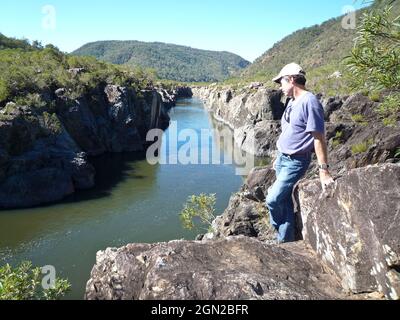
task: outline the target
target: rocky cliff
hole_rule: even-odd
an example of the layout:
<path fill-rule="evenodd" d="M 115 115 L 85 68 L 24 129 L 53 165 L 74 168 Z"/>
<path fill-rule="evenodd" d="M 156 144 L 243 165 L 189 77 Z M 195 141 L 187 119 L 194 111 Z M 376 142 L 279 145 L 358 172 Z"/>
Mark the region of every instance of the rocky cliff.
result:
<path fill-rule="evenodd" d="M 335 97 L 326 97 L 318 96 L 324 108 L 329 146 L 330 161 L 334 171 L 340 172 L 350 169 L 364 166 L 370 164 L 383 163 L 393 158 L 396 151 L 400 146 L 400 116 L 396 127 L 384 126 L 381 121 L 377 121 L 378 117 L 377 110 L 380 102 L 374 102 L 361 94 L 355 94 L 351 96 Z M 284 111 L 286 100 L 280 91 L 266 89 L 260 84 L 254 84 L 247 88 L 240 89 L 209 87 L 192 88 L 194 95 L 203 100 L 207 109 L 213 114 L 214 118 L 225 123 L 235 130 L 235 140 L 239 147 L 249 153 L 258 156 L 274 156 L 276 148 L 276 142 L 280 134 L 280 120 Z"/>
<path fill-rule="evenodd" d="M 0 208 L 28 207 L 59 200 L 79 189 L 91 188 L 94 184 L 95 171 L 86 156 L 96 156 L 109 152 L 145 152 L 147 131 L 153 128 L 165 129 L 169 124 L 168 109 L 174 106 L 177 96 L 189 93 L 182 89 L 173 91 L 150 89 L 137 92 L 133 89 L 111 85 L 105 85 L 74 99 L 69 98 L 63 88 L 42 94 L 42 98 L 52 103 L 54 110 L 44 110 L 35 106 L 21 106 L 9 102 L 0 112 L 0 161 Z"/>
<path fill-rule="evenodd" d="M 171 300 L 258 299 L 332 299 L 346 296 L 341 290 L 339 283 L 332 274 L 327 273 L 312 253 L 302 243 L 279 247 L 267 245 L 257 240 L 246 237 L 232 237 L 215 241 L 175 241 L 157 244 L 133 244 L 117 249 L 108 249 L 97 253 L 97 262 L 91 273 L 91 278 L 87 284 L 86 299 L 116 300 L 120 299 L 127 300 L 150 299 Z"/>
<path fill-rule="evenodd" d="M 280 91 L 267 89 L 263 87 L 255 88 L 249 88 L 240 91 L 236 91 L 230 88 L 223 89 L 203 87 L 192 89 L 195 96 L 203 100 L 206 107 L 213 115 L 215 119 L 224 123 L 234 130 L 234 138 L 239 147 L 245 151 L 258 156 L 268 156 L 273 152 L 275 144 L 279 135 L 280 121 L 284 111 L 284 103 L 280 100 L 284 100 Z"/>
<path fill-rule="evenodd" d="M 334 185 L 324 193 L 315 175 L 316 170 L 312 167 L 306 178 L 297 185 L 294 195 L 297 220 L 297 243 L 270 245 L 275 235 L 270 225 L 264 202 L 267 190 L 276 178 L 271 166 L 254 168 L 239 192 L 233 195 L 225 212 L 213 222 L 213 232 L 200 236 L 194 241 L 177 241 L 150 245 L 134 244 L 118 249 L 108 249 L 99 253 L 86 290 L 86 299 L 383 299 L 400 299 L 400 219 L 400 165 L 395 157 L 396 150 L 400 147 L 399 127 L 386 127 L 376 121 L 371 110 L 376 104 L 359 94 L 349 97 L 322 99 L 327 122 L 327 132 L 332 170 L 336 180 Z M 235 128 L 247 127 L 255 131 L 262 130 L 268 134 L 253 134 L 258 143 L 254 153 L 269 154 L 279 131 L 279 115 L 283 110 L 280 92 L 259 88 L 235 95 L 232 91 L 194 89 L 194 94 L 208 100 L 207 105 L 216 118 Z M 362 115 L 363 123 L 354 121 L 354 114 Z"/>
<path fill-rule="evenodd" d="M 274 236 L 274 231 L 269 227 L 268 216 L 263 203 L 263 191 L 274 182 L 271 168 L 256 168 L 249 176 L 241 191 L 233 196 L 226 211 L 214 221 L 214 232 L 201 237 L 196 241 L 177 241 L 155 244 L 131 244 L 118 249 L 108 249 L 97 253 L 97 260 L 87 284 L 86 299 L 335 299 L 399 299 L 400 295 L 400 229 L 400 191 L 400 164 L 383 164 L 352 170 L 338 179 L 332 188 L 323 193 L 318 180 L 304 180 L 299 184 L 297 192 L 298 235 L 300 242 L 272 246 L 268 240 Z"/>

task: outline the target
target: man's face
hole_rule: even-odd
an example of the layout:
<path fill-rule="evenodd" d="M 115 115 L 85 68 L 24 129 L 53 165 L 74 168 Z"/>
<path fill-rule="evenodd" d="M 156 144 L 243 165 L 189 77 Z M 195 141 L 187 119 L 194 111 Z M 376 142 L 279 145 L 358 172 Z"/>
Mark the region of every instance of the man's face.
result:
<path fill-rule="evenodd" d="M 294 82 L 292 77 L 286 76 L 281 79 L 281 89 L 285 95 L 289 97 L 293 97 L 293 94 Z"/>

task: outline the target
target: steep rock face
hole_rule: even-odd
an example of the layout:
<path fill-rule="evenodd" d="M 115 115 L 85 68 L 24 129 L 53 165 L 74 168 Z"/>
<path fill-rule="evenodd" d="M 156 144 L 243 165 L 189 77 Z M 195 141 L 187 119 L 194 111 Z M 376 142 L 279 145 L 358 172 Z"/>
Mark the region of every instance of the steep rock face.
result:
<path fill-rule="evenodd" d="M 378 116 L 376 111 L 379 104 L 360 94 L 349 96 L 328 98 L 319 96 L 325 112 L 326 128 L 326 134 L 329 146 L 329 153 L 333 172 L 340 172 L 370 164 L 383 163 L 393 158 L 396 151 L 400 146 L 400 132 L 399 127 L 388 127 L 383 125 L 381 121 L 377 121 Z M 257 156 L 274 156 L 276 148 L 276 143 L 281 132 L 280 122 L 284 109 L 283 98 L 279 91 L 269 90 L 262 87 L 241 92 L 236 92 L 231 89 L 220 90 L 212 87 L 194 88 L 193 93 L 204 101 L 206 106 L 214 115 L 216 119 L 225 123 L 235 130 L 235 141 L 242 150 Z M 317 174 L 315 161 L 311 167 L 308 177 Z"/>
<path fill-rule="evenodd" d="M 353 170 L 343 175 L 327 193 L 322 193 L 319 181 L 311 181 L 303 182 L 299 188 L 299 196 L 301 212 L 304 225 L 303 232 L 305 240 L 310 244 L 320 257 L 342 280 L 343 287 L 353 292 L 365 292 L 377 290 L 384 293 L 388 298 L 399 299 L 400 293 L 400 164 L 386 164 L 379 166 L 371 166 Z"/>
<path fill-rule="evenodd" d="M 257 89 L 248 89 L 243 92 L 236 92 L 231 89 L 222 90 L 207 88 L 193 88 L 193 94 L 203 100 L 207 109 L 213 114 L 214 118 L 226 124 L 235 131 L 234 137 L 237 144 L 244 150 L 250 153 L 259 156 L 265 156 L 270 155 L 271 146 L 275 143 L 279 135 L 280 121 L 284 111 L 284 105 L 281 101 L 282 95 L 281 91 L 271 90 L 259 86 Z"/>
<path fill-rule="evenodd" d="M 345 297 L 336 279 L 326 272 L 309 251 L 301 243 L 278 247 L 266 245 L 259 241 L 245 237 L 231 237 L 224 240 L 196 242 L 182 241 L 154 244 L 130 244 L 125 247 L 98 252 L 96 262 L 87 285 L 85 298 L 91 300 L 130 300 L 134 299 L 147 300 L 151 299 L 170 300 L 186 300 L 199 299 L 203 300 L 226 299 L 255 299 L 259 300 L 278 299 L 341 299 Z"/>
<path fill-rule="evenodd" d="M 197 239 L 217 239 L 232 236 L 242 235 L 256 238 L 262 241 L 275 239 L 275 231 L 269 223 L 269 214 L 264 204 L 265 198 L 266 190 L 275 180 L 275 171 L 268 167 L 263 168 L 259 167 L 252 170 L 249 174 L 242 188 L 235 194 L 231 196 L 227 209 L 213 221 L 213 231 L 205 235 L 199 235 Z"/>
<path fill-rule="evenodd" d="M 179 86 L 172 89 L 166 89 L 162 87 L 157 87 L 157 92 L 161 95 L 162 101 L 166 109 L 168 110 L 175 106 L 178 98 L 191 98 L 193 95 L 192 89 L 190 87 L 184 86 Z"/>
<path fill-rule="evenodd" d="M 400 213 L 400 164 L 382 164 L 352 170 L 337 178 L 334 187 L 324 194 L 318 180 L 301 180 L 294 195 L 295 207 L 297 218 L 297 239 L 304 239 L 317 253 L 319 259 L 336 273 L 340 279 L 344 289 L 351 293 L 374 292 L 381 292 L 389 299 L 399 299 L 400 277 L 399 269 L 400 246 Z M 239 192 L 231 197 L 228 207 L 213 223 L 214 232 L 199 237 L 198 239 L 218 239 L 230 236 L 242 235 L 263 241 L 273 239 L 276 234 L 269 224 L 268 212 L 265 208 L 265 195 L 268 188 L 275 180 L 275 172 L 269 167 L 255 168 L 249 175 L 245 183 Z"/>
<path fill-rule="evenodd" d="M 99 87 L 75 100 L 68 98 L 64 89 L 57 89 L 53 96 L 47 93 L 47 99 L 55 101 L 55 109 L 51 113 L 34 107 L 20 106 L 10 103 L 0 111 L 0 188 L 0 208 L 29 207 L 60 200 L 78 189 L 91 188 L 94 184 L 95 170 L 87 160 L 87 155 L 95 156 L 108 152 L 144 151 L 146 147 L 146 135 L 149 130 L 155 128 L 165 129 L 169 124 L 169 117 L 160 95 L 154 90 L 144 90 L 138 93 L 130 89 L 112 85 Z"/>
<path fill-rule="evenodd" d="M 156 128 L 160 128 L 165 129 L 169 122 L 169 118 L 165 111 L 162 104 L 160 95 L 156 91 L 148 90 L 141 91 L 142 98 L 138 98 L 137 93 L 133 89 L 129 89 L 112 85 L 107 85 L 104 89 L 89 97 L 84 96 L 79 99 L 72 101 L 66 98 L 58 98 L 58 114 L 66 129 L 84 152 L 85 151 L 88 155 L 95 156 L 107 152 L 140 151 L 144 150 L 146 134 L 149 129 Z"/>
<path fill-rule="evenodd" d="M 281 91 L 268 89 L 261 87 L 256 90 L 252 90 L 248 89 L 243 92 L 236 92 L 232 89 L 227 89 L 221 90 L 204 87 L 200 88 L 192 88 L 193 94 L 203 100 L 207 108 L 214 113 L 215 117 L 225 122 L 232 128 L 236 129 L 246 124 L 255 123 L 262 120 L 280 120 L 284 111 L 284 106 L 281 101 L 282 97 Z"/>
<path fill-rule="evenodd" d="M 205 239 L 209 240 L 225 238 L 225 237 L 242 235 L 244 236 L 258 238 L 260 241 L 271 240 L 275 239 L 275 232 L 269 223 L 269 218 L 268 213 L 263 203 L 247 198 L 245 192 L 241 191 L 231 197 L 227 208 L 222 215 L 217 217 L 212 223 L 213 231 L 205 235 L 199 235 L 197 239 Z"/>
<path fill-rule="evenodd" d="M 252 124 L 243 126 L 239 128 L 234 131 L 234 137 L 237 144 L 242 150 L 246 152 L 260 157 L 265 156 L 272 156 L 275 154 L 276 144 L 278 140 L 279 136 L 281 132 L 281 126 L 280 121 L 274 121 L 265 120 L 258 122 L 254 125 Z"/>
<path fill-rule="evenodd" d="M 94 183 L 94 169 L 87 161 L 85 155 L 76 144 L 56 117 L 52 118 L 46 115 L 39 117 L 28 107 L 18 107 L 14 105 L 9 105 L 5 110 L 0 111 L 0 134 L 2 138 L 0 145 L 0 152 L 2 160 L 0 166 L 0 208 L 8 208 L 34 206 L 46 202 L 57 201 L 79 189 L 91 187 Z"/>

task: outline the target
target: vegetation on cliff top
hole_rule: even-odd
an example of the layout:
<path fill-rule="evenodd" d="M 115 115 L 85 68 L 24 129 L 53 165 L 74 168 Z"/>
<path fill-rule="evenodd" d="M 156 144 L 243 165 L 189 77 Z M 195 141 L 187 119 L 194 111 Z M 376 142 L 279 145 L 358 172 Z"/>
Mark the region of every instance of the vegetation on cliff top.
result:
<path fill-rule="evenodd" d="M 64 54 L 51 44 L 43 48 L 37 41 L 31 45 L 26 41 L 7 38 L 1 35 L 0 40 L 0 107 L 4 107 L 6 103 L 12 101 L 17 103 L 42 107 L 46 105 L 47 101 L 42 101 L 40 97 L 53 94 L 56 89 L 64 87 L 66 96 L 74 99 L 102 84 L 114 84 L 132 87 L 138 90 L 151 86 L 156 78 L 154 74 L 141 68 L 131 68 L 124 66 L 119 66 L 97 60 L 91 57 L 80 57 Z"/>
<path fill-rule="evenodd" d="M 221 52 L 202 50 L 184 46 L 156 42 L 150 43 L 135 41 L 101 41 L 87 44 L 72 53 L 72 54 L 82 56 L 93 56 L 101 60 L 117 64 L 125 64 L 134 67 L 151 68 L 155 70 L 161 79 L 165 79 L 188 82 L 196 82 L 219 81 L 224 80 L 232 75 L 248 66 L 250 63 L 239 56 L 228 52 Z"/>

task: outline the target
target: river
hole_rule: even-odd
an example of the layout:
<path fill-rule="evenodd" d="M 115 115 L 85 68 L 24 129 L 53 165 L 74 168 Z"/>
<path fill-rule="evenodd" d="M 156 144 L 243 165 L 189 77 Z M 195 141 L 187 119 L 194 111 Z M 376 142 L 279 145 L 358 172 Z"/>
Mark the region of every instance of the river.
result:
<path fill-rule="evenodd" d="M 116 247 L 131 243 L 151 243 L 183 238 L 193 240 L 198 232 L 184 230 L 179 219 L 179 213 L 189 195 L 204 193 L 215 193 L 217 198 L 216 210 L 220 215 L 227 206 L 231 194 L 237 191 L 243 182 L 243 178 L 235 174 L 236 165 L 232 164 L 203 165 L 163 164 L 150 165 L 145 158 L 131 154 L 109 154 L 91 160 L 97 171 L 95 188 L 79 192 L 59 203 L 29 209 L 0 211 L 0 265 L 7 263 L 14 265 L 29 259 L 36 266 L 52 265 L 56 268 L 57 276 L 69 279 L 72 287 L 66 299 L 83 299 L 86 283 L 90 276 L 90 272 L 95 262 L 96 252 L 109 247 Z M 220 127 L 205 109 L 201 101 L 194 98 L 179 100 L 178 105 L 170 111 L 171 120 L 177 124 L 178 132 L 184 129 L 199 130 Z M 198 145 L 198 153 L 211 152 L 219 147 L 212 138 L 209 145 Z M 168 141 L 169 128 L 164 134 L 163 145 Z M 168 152 L 160 157 L 169 156 Z"/>

